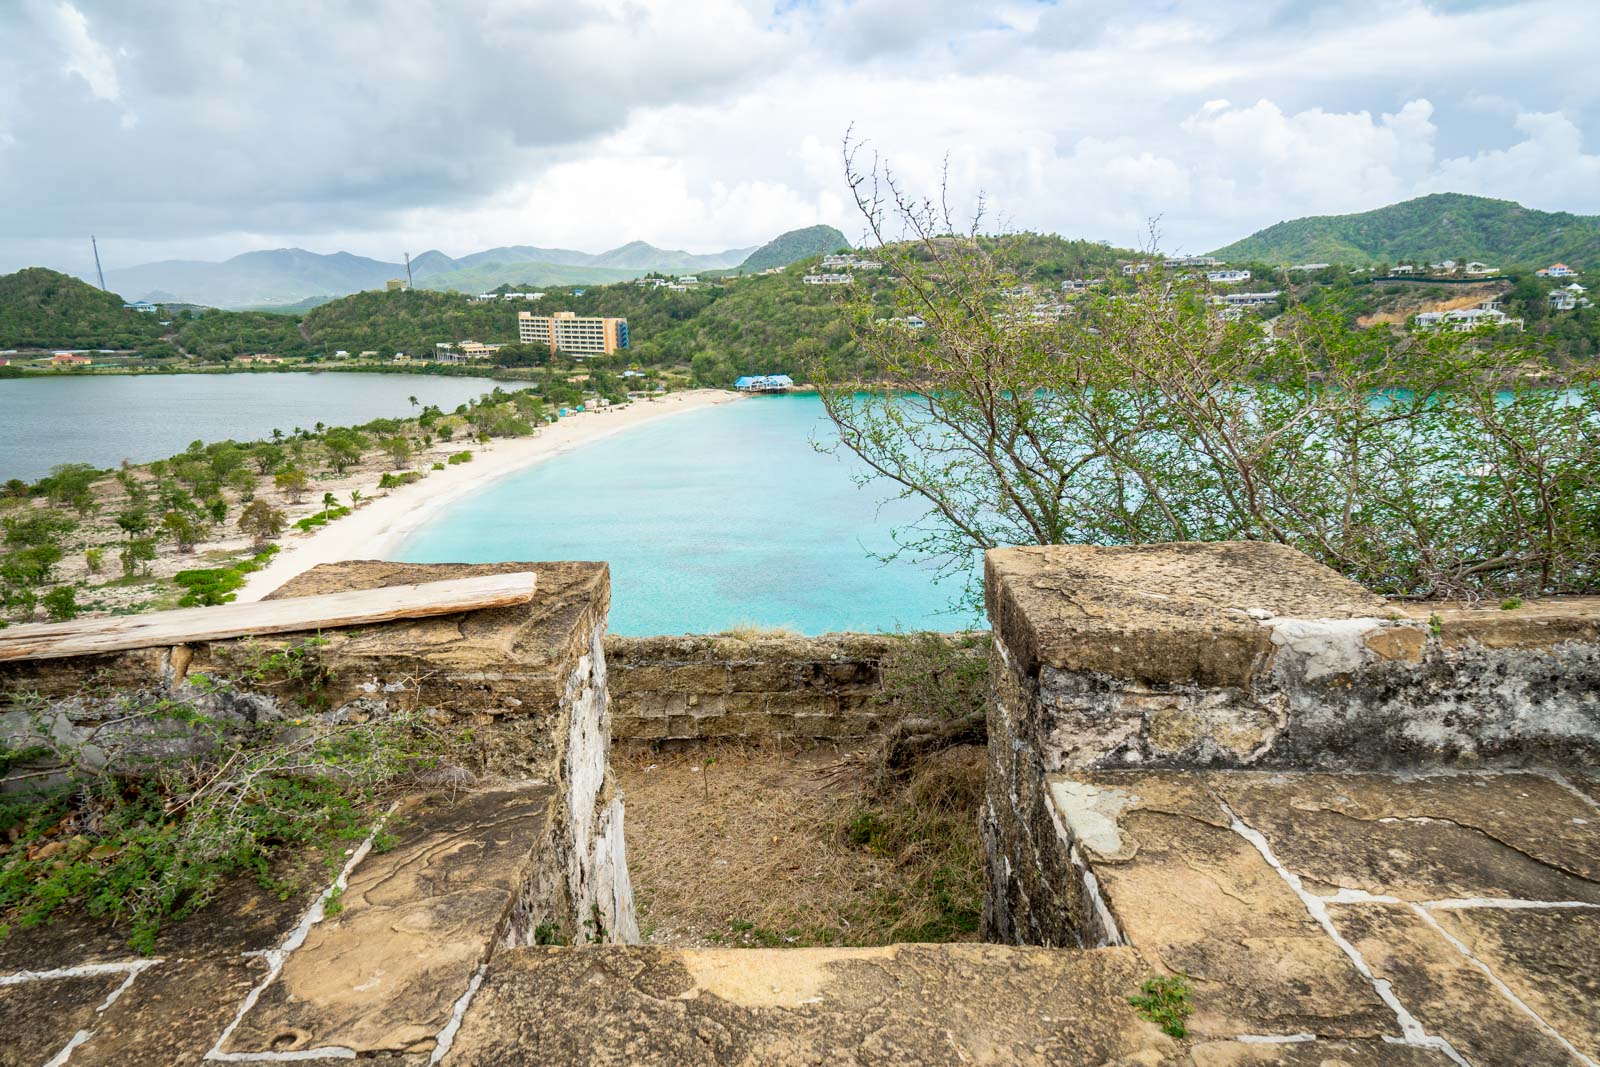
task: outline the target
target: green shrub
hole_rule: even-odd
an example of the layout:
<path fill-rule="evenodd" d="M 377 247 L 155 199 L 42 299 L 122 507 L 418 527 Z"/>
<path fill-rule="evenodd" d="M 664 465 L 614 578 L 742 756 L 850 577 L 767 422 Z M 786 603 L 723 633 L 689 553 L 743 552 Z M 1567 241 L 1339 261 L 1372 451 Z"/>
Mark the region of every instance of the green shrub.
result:
<path fill-rule="evenodd" d="M 180 607 L 214 606 L 231 602 L 245 581 L 245 575 L 260 570 L 278 550 L 277 546 L 270 546 L 251 558 L 225 567 L 183 570 L 174 575 L 174 582 L 186 591 L 179 603 Z"/>
<path fill-rule="evenodd" d="M 303 531 L 309 531 L 315 527 L 326 525 L 330 521 L 343 517 L 350 514 L 350 509 L 344 506 L 334 505 L 314 514 L 298 520 L 294 523 L 295 527 Z"/>
<path fill-rule="evenodd" d="M 454 465 L 469 462 L 473 459 L 471 451 L 463 451 L 452 454 L 448 457 L 448 463 Z"/>
<path fill-rule="evenodd" d="M 408 471 L 396 474 L 388 472 L 381 475 L 378 485 L 378 489 L 392 489 L 415 482 L 423 476 L 417 471 Z"/>
<path fill-rule="evenodd" d="M 41 602 L 52 621 L 67 621 L 76 617 L 80 609 L 75 597 L 75 592 L 72 587 L 63 585 L 52 589 L 42 597 Z"/>
<path fill-rule="evenodd" d="M 431 468 L 433 470 L 442 470 L 446 469 L 446 464 L 437 461 L 432 463 Z"/>

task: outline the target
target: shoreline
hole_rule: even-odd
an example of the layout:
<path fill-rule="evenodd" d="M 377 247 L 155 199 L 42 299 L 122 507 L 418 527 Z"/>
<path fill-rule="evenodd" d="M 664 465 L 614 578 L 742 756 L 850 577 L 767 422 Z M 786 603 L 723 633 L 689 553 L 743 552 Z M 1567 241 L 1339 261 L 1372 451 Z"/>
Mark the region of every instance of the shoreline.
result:
<path fill-rule="evenodd" d="M 256 602 L 299 574 L 321 564 L 356 559 L 379 559 L 449 505 L 503 478 L 573 449 L 659 419 L 741 399 L 741 394 L 709 389 L 697 389 L 653 399 L 637 399 L 625 406 L 581 413 L 546 426 L 534 437 L 497 439 L 486 449 L 474 450 L 472 462 L 429 472 L 425 479 L 374 498 L 349 515 L 307 533 L 288 535 L 278 541 L 279 551 L 264 568 L 249 575 L 236 597 L 237 603 Z"/>

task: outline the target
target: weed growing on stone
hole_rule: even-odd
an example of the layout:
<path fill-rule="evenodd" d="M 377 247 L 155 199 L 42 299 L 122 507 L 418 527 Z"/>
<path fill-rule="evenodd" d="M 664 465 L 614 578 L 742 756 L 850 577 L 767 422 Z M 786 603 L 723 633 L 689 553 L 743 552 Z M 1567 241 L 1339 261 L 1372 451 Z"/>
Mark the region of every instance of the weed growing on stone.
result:
<path fill-rule="evenodd" d="M 366 836 L 382 803 L 416 773 L 436 766 L 461 741 L 436 727 L 423 709 L 389 709 L 362 722 L 309 711 L 325 677 L 316 654 L 321 637 L 271 650 L 253 649 L 238 674 L 225 678 L 196 676 L 181 700 L 125 692 L 91 722 L 73 721 L 62 704 L 27 695 L 13 700 L 9 739 L 0 750 L 0 776 L 13 791 L 0 798 L 0 926 L 21 928 L 45 923 L 71 908 L 125 929 L 134 949 L 149 954 L 162 927 L 210 904 L 225 880 L 244 875 L 285 899 L 299 887 L 285 872 L 306 870 L 305 858 L 317 858 L 331 875 L 350 843 Z M 393 847 L 392 832 L 384 832 L 375 847 Z M 335 893 L 325 909 L 333 915 L 342 907 Z"/>
<path fill-rule="evenodd" d="M 1192 1012 L 1189 987 L 1181 976 L 1162 976 L 1146 980 L 1141 986 L 1141 994 L 1129 996 L 1127 1000 L 1143 1018 L 1157 1025 L 1170 1036 L 1180 1039 L 1187 1037 L 1186 1019 Z"/>

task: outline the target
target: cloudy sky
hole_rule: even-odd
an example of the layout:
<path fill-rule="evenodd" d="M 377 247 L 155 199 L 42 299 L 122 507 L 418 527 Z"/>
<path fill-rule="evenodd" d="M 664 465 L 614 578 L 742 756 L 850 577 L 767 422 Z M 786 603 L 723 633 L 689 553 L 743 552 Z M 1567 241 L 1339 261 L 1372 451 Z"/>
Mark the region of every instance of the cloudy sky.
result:
<path fill-rule="evenodd" d="M 759 243 L 783 230 L 823 221 L 860 236 L 841 175 L 838 143 L 852 123 L 914 189 L 932 190 L 947 152 L 957 198 L 985 191 L 1006 225 L 1131 244 L 1156 214 L 1167 251 L 1202 252 L 1284 218 L 1367 209 L 1435 190 L 1507 197 L 1538 208 L 1600 214 L 1600 4 L 1586 0 L 1280 0 L 1061 0 L 1055 3 L 678 0 L 208 0 L 0 0 L 0 271 L 31 264 L 83 270 L 91 232 L 114 267 L 168 257 L 221 258 L 249 249 L 293 246 L 395 259 L 433 247 L 454 255 L 512 242 L 598 251 L 634 239 L 698 252 Z"/>

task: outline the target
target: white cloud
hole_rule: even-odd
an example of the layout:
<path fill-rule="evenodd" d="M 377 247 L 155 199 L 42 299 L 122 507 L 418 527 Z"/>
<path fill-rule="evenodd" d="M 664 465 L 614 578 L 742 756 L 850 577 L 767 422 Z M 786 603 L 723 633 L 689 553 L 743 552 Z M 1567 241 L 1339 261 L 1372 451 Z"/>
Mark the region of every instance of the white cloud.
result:
<path fill-rule="evenodd" d="M 1548 113 L 1523 113 L 1516 117 L 1515 126 L 1526 138 L 1505 149 L 1493 149 L 1443 161 L 1432 184 L 1441 189 L 1502 197 L 1549 210 L 1570 210 L 1572 205 L 1592 204 L 1600 182 L 1600 155 L 1584 153 L 1582 130 L 1562 112 Z"/>
<path fill-rule="evenodd" d="M 355 0 L 216 0 L 199 19 L 175 5 L 137 8 L 117 0 L 31 0 L 19 10 L 0 5 L 0 31 L 17 61 L 0 69 L 0 150 L 7 160 L 51 160 L 50 167 L 0 167 L 0 200 L 26 209 L 0 213 L 0 270 L 38 261 L 81 267 L 78 234 L 96 232 L 132 256 L 206 255 L 288 244 L 385 256 L 433 246 L 454 254 L 502 243 L 558 244 L 594 250 L 636 239 L 698 251 L 757 243 L 784 229 L 825 221 L 859 236 L 840 171 L 839 140 L 852 124 L 916 191 L 935 191 L 948 156 L 953 198 L 967 204 L 982 190 L 1011 226 L 1131 243 L 1157 214 L 1169 246 L 1203 251 L 1287 217 L 1358 210 L 1445 188 L 1524 200 L 1536 206 L 1600 214 L 1600 182 L 1584 137 L 1600 128 L 1600 85 L 1590 76 L 1600 5 L 1520 0 L 1484 7 L 1434 0 L 1259 1 L 1165 0 L 1160 4 L 935 0 L 915 10 L 887 0 L 826 0 L 774 8 L 761 0 L 588 0 L 409 1 L 402 19 Z"/>
<path fill-rule="evenodd" d="M 46 23 L 53 29 L 56 42 L 65 54 L 62 69 L 81 78 L 88 86 L 96 100 L 115 102 L 122 98 L 115 63 L 110 52 L 93 37 L 88 20 L 82 12 L 66 0 L 59 1 L 44 8 Z"/>

